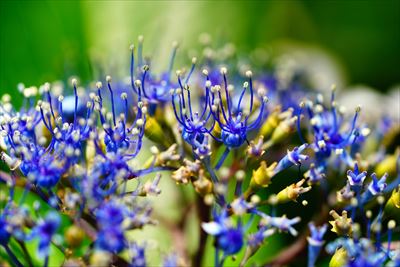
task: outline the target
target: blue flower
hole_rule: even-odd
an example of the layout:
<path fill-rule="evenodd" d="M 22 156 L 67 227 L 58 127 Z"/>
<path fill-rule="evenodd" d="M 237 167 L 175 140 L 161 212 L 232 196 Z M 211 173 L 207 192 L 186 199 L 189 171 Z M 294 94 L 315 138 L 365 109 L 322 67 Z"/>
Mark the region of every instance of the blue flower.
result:
<path fill-rule="evenodd" d="M 313 163 L 311 164 L 309 169 L 304 175 L 305 178 L 308 178 L 308 182 L 312 184 L 318 183 L 319 182 L 325 178 L 325 174 L 323 173 L 323 169 L 321 166 L 317 167 Z"/>
<path fill-rule="evenodd" d="M 227 68 L 221 68 L 221 73 L 223 77 L 224 83 L 225 99 L 223 99 L 221 92 L 221 85 L 216 85 L 211 87 L 210 104 L 214 120 L 218 122 L 218 124 L 221 129 L 221 141 L 229 148 L 236 148 L 241 146 L 247 139 L 248 132 L 259 127 L 262 121 L 265 105 L 268 101 L 268 99 L 264 94 L 264 92 L 260 92 L 261 104 L 257 118 L 251 123 L 247 122 L 252 114 L 253 114 L 254 98 L 252 75 L 251 71 L 247 71 L 245 75 L 249 78 L 249 82 L 245 82 L 236 107 L 234 109 L 232 98 L 229 91 L 230 91 L 226 76 Z M 247 115 L 243 115 L 242 100 L 248 88 L 250 92 L 250 106 Z M 208 71 L 206 74 L 208 80 Z M 223 104 L 225 100 L 226 105 Z"/>
<path fill-rule="evenodd" d="M 240 251 L 244 243 L 243 238 L 243 231 L 240 225 L 236 228 L 229 225 L 229 220 L 226 216 L 226 212 L 221 213 L 223 214 L 214 216 L 215 221 L 207 223 L 202 223 L 202 227 L 205 232 L 216 237 L 216 243 L 217 247 L 223 251 L 227 255 L 231 255 L 235 254 Z"/>
<path fill-rule="evenodd" d="M 299 147 L 296 147 L 291 151 L 288 150 L 286 156 L 280 160 L 278 164 L 274 170 L 275 174 L 281 171 L 294 165 L 299 165 L 304 161 L 308 159 L 308 156 L 300 153 L 304 152 L 302 151 L 308 147 L 308 144 L 304 144 Z"/>
<path fill-rule="evenodd" d="M 35 238 L 39 239 L 38 253 L 39 257 L 43 258 L 49 255 L 50 244 L 54 235 L 55 235 L 61 223 L 61 220 L 58 213 L 54 212 L 49 212 L 44 219 L 39 221 L 37 225 L 32 229 L 32 231 L 28 237 L 28 239 Z"/>
<path fill-rule="evenodd" d="M 309 224 L 310 233 L 310 237 L 307 238 L 309 244 L 308 247 L 308 266 L 310 267 L 314 266 L 320 252 L 322 246 L 324 242 L 323 237 L 327 229 L 327 223 L 322 226 L 318 228 L 312 223 Z"/>
<path fill-rule="evenodd" d="M 125 247 L 126 239 L 125 241 L 124 230 L 117 226 L 111 227 L 113 226 L 101 229 L 98 233 L 98 237 L 96 241 L 96 245 L 97 245 L 99 249 L 105 250 L 114 253 L 118 253 L 122 251 Z"/>
<path fill-rule="evenodd" d="M 4 245 L 8 244 L 9 238 L 10 240 L 11 234 L 9 228 L 9 226 L 5 218 L 1 217 L 0 218 L 0 245 Z"/>
<path fill-rule="evenodd" d="M 122 223 L 127 216 L 128 212 L 125 206 L 111 201 L 110 202 L 103 204 L 95 213 L 100 230 L 96 242 L 96 244 L 100 249 L 115 253 L 121 252 L 126 246 L 126 242 L 124 233 L 125 229 L 122 227 Z"/>
<path fill-rule="evenodd" d="M 131 267 L 145 267 L 147 266 L 146 261 L 145 252 L 145 248 L 141 246 L 140 247 L 137 243 L 133 243 L 130 247 L 131 261 L 129 265 Z"/>
<path fill-rule="evenodd" d="M 367 173 L 368 172 L 364 171 L 360 173 L 359 170 L 358 165 L 356 162 L 354 166 L 354 171 L 348 170 L 347 173 L 347 177 L 350 185 L 353 186 L 361 186 L 366 177 Z"/>
<path fill-rule="evenodd" d="M 291 219 L 288 219 L 285 215 L 281 217 L 273 217 L 259 211 L 256 211 L 256 214 L 260 215 L 262 218 L 262 225 L 268 226 L 272 228 L 276 228 L 276 229 L 281 231 L 288 232 L 292 235 L 295 236 L 299 233 L 297 231 L 293 226 L 293 225 L 300 222 L 301 218 L 300 217 L 296 217 Z"/>
<path fill-rule="evenodd" d="M 379 181 L 375 173 L 373 173 L 372 175 L 371 173 L 372 181 L 368 187 L 369 192 L 373 195 L 376 195 L 380 193 L 386 188 L 387 184 L 385 183 L 388 176 L 388 174 L 386 173 L 382 176 L 380 180 Z"/>
<path fill-rule="evenodd" d="M 337 104 L 335 101 L 335 89 L 333 88 L 329 107 L 323 104 L 322 95 L 318 95 L 315 104 L 308 100 L 305 104 L 301 104 L 299 112 L 299 118 L 304 106 L 306 107 L 306 112 L 310 120 L 311 127 L 313 134 L 313 140 L 312 147 L 316 154 L 316 162 L 318 166 L 326 167 L 327 160 L 331 155 L 333 151 L 340 155 L 340 159 L 347 165 L 352 165 L 353 161 L 350 155 L 344 150 L 346 147 L 355 145 L 357 141 L 361 141 L 358 138 L 363 130 L 356 126 L 357 119 L 359 115 L 361 108 L 357 107 L 350 127 L 350 131 L 346 133 L 341 132 L 342 127 L 344 129 L 345 121 L 337 110 Z M 299 128 L 300 137 L 302 138 Z"/>
<path fill-rule="evenodd" d="M 200 156 L 208 155 L 210 152 L 208 148 L 208 134 L 213 136 L 211 132 L 215 124 L 215 120 L 211 125 L 207 125 L 212 113 L 211 110 L 211 106 L 209 102 L 210 86 L 210 82 L 208 79 L 205 85 L 205 95 L 201 105 L 201 110 L 198 112 L 193 112 L 192 107 L 192 102 L 190 89 L 187 83 L 191 74 L 190 72 L 183 85 L 180 74 L 178 74 L 178 81 L 180 88 L 171 90 L 171 101 L 175 116 L 182 129 L 182 136 L 185 141 L 192 146 L 193 151 Z M 179 111 L 176 105 L 176 97 L 178 97 Z M 191 69 L 194 70 L 194 64 Z"/>

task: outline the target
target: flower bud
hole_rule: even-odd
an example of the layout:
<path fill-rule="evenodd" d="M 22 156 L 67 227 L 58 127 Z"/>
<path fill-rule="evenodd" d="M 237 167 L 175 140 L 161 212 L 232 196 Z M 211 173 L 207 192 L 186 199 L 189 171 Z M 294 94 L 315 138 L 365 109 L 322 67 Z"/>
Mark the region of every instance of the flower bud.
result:
<path fill-rule="evenodd" d="M 82 242 L 85 236 L 85 235 L 84 231 L 80 228 L 77 226 L 73 225 L 69 227 L 65 233 L 65 239 L 68 245 L 72 247 L 79 247 Z"/>
<path fill-rule="evenodd" d="M 257 170 L 253 170 L 253 174 L 251 180 L 251 184 L 258 186 L 265 187 L 269 185 L 274 174 L 274 171 L 273 171 L 277 164 L 276 162 L 272 163 L 268 168 L 265 161 L 260 162 L 260 166 Z"/>
<path fill-rule="evenodd" d="M 145 136 L 155 143 L 159 143 L 164 144 L 166 143 L 166 140 L 164 132 L 161 126 L 154 117 L 147 117 L 145 127 Z"/>
<path fill-rule="evenodd" d="M 305 179 L 302 179 L 302 180 L 287 187 L 281 191 L 277 194 L 278 203 L 284 203 L 290 201 L 296 201 L 296 200 L 298 197 L 300 195 L 311 190 L 311 186 L 306 187 L 302 187 L 305 181 Z"/>
<path fill-rule="evenodd" d="M 347 253 L 345 249 L 343 248 L 339 248 L 341 249 L 336 250 L 335 254 L 332 257 L 329 263 L 329 267 L 341 267 L 346 265 L 347 263 Z"/>
<path fill-rule="evenodd" d="M 345 210 L 342 211 L 342 215 L 340 216 L 335 210 L 331 210 L 329 214 L 334 218 L 334 220 L 329 222 L 332 226 L 331 232 L 335 232 L 339 235 L 344 235 L 349 236 L 352 232 L 352 219 L 347 217 L 347 211 Z"/>

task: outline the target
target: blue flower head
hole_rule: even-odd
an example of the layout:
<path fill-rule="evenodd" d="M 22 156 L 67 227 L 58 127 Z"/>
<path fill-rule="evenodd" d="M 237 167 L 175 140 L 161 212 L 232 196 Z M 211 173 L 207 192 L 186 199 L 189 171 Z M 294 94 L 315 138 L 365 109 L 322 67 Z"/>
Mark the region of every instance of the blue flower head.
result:
<path fill-rule="evenodd" d="M 226 68 L 221 68 L 221 72 L 224 82 L 223 86 L 225 94 L 225 98 L 223 98 L 220 85 L 215 85 L 211 87 L 210 103 L 213 117 L 218 123 L 221 130 L 221 138 L 216 140 L 223 142 L 228 148 L 236 148 L 241 146 L 247 139 L 248 132 L 259 127 L 262 121 L 265 105 L 268 101 L 268 99 L 264 94 L 264 92 L 260 92 L 261 104 L 257 118 L 250 124 L 248 120 L 253 113 L 254 103 L 254 97 L 252 77 L 252 72 L 247 70 L 246 75 L 249 79 L 249 81 L 244 83 L 242 92 L 241 93 L 236 107 L 234 107 L 230 91 L 234 90 L 228 85 L 226 74 L 227 72 Z M 245 93 L 248 89 L 250 92 L 250 106 L 247 115 L 243 115 L 243 110 L 242 103 Z M 209 79 L 207 71 L 206 73 L 207 79 Z"/>
<path fill-rule="evenodd" d="M 185 83 L 183 84 L 180 73 L 178 73 L 178 83 L 180 87 L 171 91 L 171 99 L 174 112 L 176 118 L 181 127 L 183 139 L 192 146 L 193 151 L 200 156 L 208 155 L 210 152 L 208 148 L 208 135 L 212 135 L 211 132 L 215 124 L 215 120 L 211 125 L 207 125 L 211 115 L 211 109 L 209 101 L 210 87 L 211 82 L 207 80 L 205 87 L 205 97 L 201 96 L 203 103 L 200 103 L 201 110 L 198 112 L 193 112 L 192 105 L 191 90 L 188 84 L 190 76 L 192 73 L 195 65 L 195 60 L 193 60 L 193 65 L 191 71 L 186 78 Z M 176 102 L 177 100 L 179 108 L 177 108 Z"/>
<path fill-rule="evenodd" d="M 351 146 L 358 140 L 360 129 L 356 125 L 357 119 L 359 115 L 361 108 L 357 107 L 352 121 L 350 125 L 350 130 L 346 133 L 342 132 L 346 121 L 342 118 L 342 114 L 337 111 L 337 104 L 335 101 L 335 90 L 333 86 L 330 104 L 330 108 L 324 105 L 322 95 L 318 95 L 317 99 L 315 103 L 308 101 L 300 106 L 299 115 L 302 111 L 302 107 L 306 107 L 306 112 L 310 120 L 311 127 L 313 134 L 313 140 L 312 147 L 315 151 L 318 165 L 326 168 L 327 160 L 331 155 L 333 151 L 341 155 L 340 159 L 348 165 L 352 165 L 351 157 L 349 156 L 344 148 Z"/>

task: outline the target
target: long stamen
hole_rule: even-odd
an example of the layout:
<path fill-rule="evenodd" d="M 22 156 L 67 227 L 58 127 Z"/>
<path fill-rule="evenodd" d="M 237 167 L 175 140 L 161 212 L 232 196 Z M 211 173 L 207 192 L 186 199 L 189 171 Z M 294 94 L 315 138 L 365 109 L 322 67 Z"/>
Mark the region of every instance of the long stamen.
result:
<path fill-rule="evenodd" d="M 298 135 L 302 143 L 306 143 L 305 139 L 303 137 L 301 130 L 301 118 L 302 110 L 305 105 L 304 101 L 303 103 L 302 101 L 299 106 L 297 117 L 297 121 L 296 123 Z"/>
<path fill-rule="evenodd" d="M 352 123 L 351 130 L 348 135 L 345 141 L 346 141 L 346 143 L 348 142 L 352 135 L 353 135 L 357 119 L 359 114 L 361 110 L 361 107 L 359 106 L 355 109 L 355 113 Z"/>
<path fill-rule="evenodd" d="M 248 87 L 248 82 L 244 82 L 243 87 L 243 89 L 240 95 L 239 100 L 237 106 L 237 111 L 240 111 L 241 102 L 242 102 L 245 92 Z"/>
<path fill-rule="evenodd" d="M 62 102 L 64 98 L 63 94 L 62 96 L 61 94 L 58 98 L 59 105 L 58 106 L 59 113 L 61 117 L 61 122 L 64 123 L 63 113 L 63 109 Z"/>
<path fill-rule="evenodd" d="M 336 86 L 334 83 L 331 88 L 331 107 L 333 118 L 333 123 L 334 131 L 336 134 L 337 130 L 337 118 L 336 107 L 335 96 Z"/>
<path fill-rule="evenodd" d="M 121 98 L 124 102 L 124 116 L 125 114 L 124 121 L 125 124 L 128 116 L 128 108 L 127 93 L 123 92 L 125 93 L 121 93 Z"/>
<path fill-rule="evenodd" d="M 76 86 L 77 84 L 77 79 L 73 78 L 75 79 L 72 79 L 72 83 L 74 88 L 75 101 L 74 112 L 74 117 L 73 126 L 75 129 L 76 125 L 77 115 L 78 99 L 78 95 Z"/>
<path fill-rule="evenodd" d="M 176 53 L 179 45 L 177 41 L 173 42 L 172 47 L 173 45 L 173 48 L 169 64 L 168 71 L 168 78 L 167 82 L 169 85 L 170 80 L 170 76 L 173 68 L 173 66 L 175 59 Z"/>
<path fill-rule="evenodd" d="M 185 88 L 186 92 L 187 91 L 188 98 L 188 102 L 190 117 L 192 121 L 193 119 L 193 115 L 191 102 L 190 89 L 188 85 L 186 83 Z"/>
<path fill-rule="evenodd" d="M 149 66 L 148 65 L 144 65 L 143 68 L 143 73 L 141 83 L 143 91 L 145 97 L 148 98 L 148 97 L 146 93 L 145 86 L 145 82 L 146 76 L 149 70 Z"/>
<path fill-rule="evenodd" d="M 197 58 L 195 57 L 193 57 L 192 60 L 192 65 L 190 70 L 185 80 L 185 84 L 187 84 L 188 83 L 191 76 L 195 68 L 196 62 L 197 62 Z"/>
<path fill-rule="evenodd" d="M 110 93 L 112 109 L 113 121 L 114 126 L 116 126 L 116 121 L 115 110 L 114 99 L 113 92 L 111 86 L 111 76 L 107 76 L 106 79 L 108 87 Z"/>
<path fill-rule="evenodd" d="M 135 48 L 133 44 L 130 47 L 131 53 L 131 57 L 130 70 L 131 86 L 132 90 L 136 93 L 137 93 L 137 91 L 134 84 L 134 68 L 135 70 L 134 65 L 135 65 L 134 52 L 134 48 Z"/>
<path fill-rule="evenodd" d="M 202 119 L 205 114 L 207 110 L 207 108 L 209 104 L 208 100 L 209 96 L 209 92 L 211 85 L 211 83 L 208 79 L 206 82 L 206 88 L 205 103 L 204 108 L 200 117 Z M 210 113 L 207 117 L 207 121 L 208 119 L 210 115 Z"/>
<path fill-rule="evenodd" d="M 44 91 L 45 91 L 47 96 L 47 100 L 50 106 L 51 114 L 54 120 L 55 120 L 54 110 L 53 109 L 51 96 L 50 91 L 50 85 L 49 83 L 45 83 L 44 87 Z"/>
<path fill-rule="evenodd" d="M 251 114 L 253 106 L 253 87 L 252 76 L 252 72 L 247 70 L 246 75 L 249 79 L 249 86 L 251 95 L 250 104 L 250 109 L 249 114 Z"/>
<path fill-rule="evenodd" d="M 228 110 L 228 115 L 230 119 L 231 117 L 231 100 L 229 96 L 228 87 L 227 79 L 226 77 L 227 69 L 225 68 L 221 68 L 221 73 L 223 76 L 224 83 L 224 87 L 226 99 Z"/>

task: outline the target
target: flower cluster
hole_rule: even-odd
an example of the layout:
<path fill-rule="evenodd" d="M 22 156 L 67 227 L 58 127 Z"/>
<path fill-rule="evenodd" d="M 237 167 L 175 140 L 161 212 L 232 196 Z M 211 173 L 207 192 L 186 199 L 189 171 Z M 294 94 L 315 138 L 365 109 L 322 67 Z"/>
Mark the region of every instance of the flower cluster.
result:
<path fill-rule="evenodd" d="M 235 54 L 231 46 L 218 52 L 206 45 L 203 52 L 204 58 L 192 58 L 191 65 L 173 71 L 179 44 L 173 43 L 171 57 L 166 70 L 157 75 L 152 70 L 151 60 L 143 57 L 144 38 L 140 35 L 137 47 L 131 46 L 131 58 L 128 84 L 122 79 L 113 80 L 110 76 L 82 87 L 74 77 L 65 88 L 57 83 L 46 83 L 38 88 L 18 85 L 24 100 L 20 109 L 13 105 L 9 95 L 4 95 L 0 101 L 1 159 L 8 172 L 0 172 L 0 252 L 7 262 L 16 266 L 48 266 L 56 253 L 60 254 L 65 266 L 145 266 L 149 264 L 171 266 L 198 266 L 210 264 L 217 266 L 288 265 L 308 248 L 308 260 L 300 263 L 316 266 L 323 248 L 332 255 L 329 266 L 398 266 L 400 262 L 399 244 L 394 239 L 400 206 L 400 153 L 394 135 L 400 128 L 395 122 L 380 124 L 362 117 L 361 107 L 357 107 L 354 114 L 348 114 L 335 100 L 337 89 L 333 87 L 328 104 L 315 88 L 308 88 L 296 79 L 282 81 L 278 70 L 248 69 L 247 65 L 234 68 L 235 60 L 226 54 Z M 181 198 L 182 218 L 175 223 L 164 219 L 152 205 L 164 188 L 160 183 L 162 175 L 163 181 L 176 183 Z M 175 244 L 171 250 L 163 250 L 150 242 L 139 242 L 134 234 L 159 225 L 169 229 Z M 184 244 L 188 215 L 198 214 L 197 220 L 190 220 L 190 227 L 198 232 L 196 248 L 191 250 Z M 288 235 L 277 256 L 259 257 L 282 234 Z M 38 240 L 36 257 L 26 246 Z M 214 263 L 204 262 L 205 254 L 214 251 Z M 147 255 L 152 250 L 162 254 L 156 261 Z M 186 197 L 188 191 L 195 192 L 195 199 Z M 334 234 L 327 234 L 329 224 Z"/>

